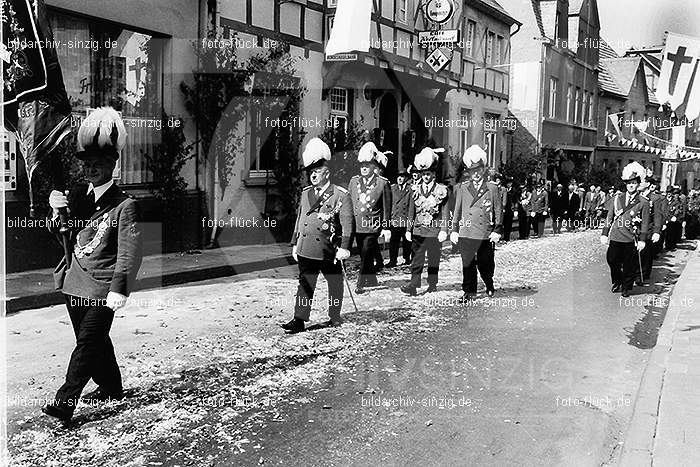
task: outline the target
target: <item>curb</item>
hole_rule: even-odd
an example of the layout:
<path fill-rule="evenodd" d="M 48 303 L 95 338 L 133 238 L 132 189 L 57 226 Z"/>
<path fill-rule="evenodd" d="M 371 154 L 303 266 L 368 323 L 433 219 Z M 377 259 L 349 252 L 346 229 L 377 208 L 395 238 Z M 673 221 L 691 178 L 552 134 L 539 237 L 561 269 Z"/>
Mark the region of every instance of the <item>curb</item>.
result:
<path fill-rule="evenodd" d="M 624 447 L 618 465 L 622 467 L 651 467 L 653 463 L 652 457 L 664 380 L 667 368 L 667 364 L 673 344 L 674 332 L 683 308 L 680 304 L 669 305 L 666 316 L 659 331 L 657 341 L 643 374 L 633 409 L 633 414 L 628 426 L 627 434 L 624 439 Z M 683 272 L 692 261 L 700 261 L 700 249 L 696 249 L 689 259 Z M 682 273 L 675 285 L 670 300 L 676 293 L 680 285 L 687 280 Z"/>
<path fill-rule="evenodd" d="M 205 268 L 174 272 L 159 276 L 145 277 L 136 281 L 134 291 L 158 288 L 231 276 L 296 264 L 291 255 L 264 260 L 253 261 L 232 265 L 213 266 Z M 59 305 L 64 303 L 63 295 L 58 291 L 53 290 L 49 292 L 15 298 L 11 298 L 6 301 L 6 314 L 10 315 L 21 311 L 46 307 L 46 306 Z"/>

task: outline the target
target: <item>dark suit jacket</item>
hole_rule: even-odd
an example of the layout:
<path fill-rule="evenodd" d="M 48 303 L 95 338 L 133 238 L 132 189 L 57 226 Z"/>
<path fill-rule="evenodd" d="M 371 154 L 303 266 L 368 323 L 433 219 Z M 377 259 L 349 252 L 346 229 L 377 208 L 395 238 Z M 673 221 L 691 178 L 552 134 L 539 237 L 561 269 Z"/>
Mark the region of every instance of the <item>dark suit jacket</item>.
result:
<path fill-rule="evenodd" d="M 569 218 L 573 216 L 579 211 L 580 203 L 580 198 L 578 194 L 574 192 L 569 199 L 570 194 L 568 191 L 566 194 L 567 203 L 566 206 L 565 216 Z"/>
<path fill-rule="evenodd" d="M 619 242 L 628 243 L 634 242 L 635 237 L 634 224 L 634 218 L 638 218 L 641 220 L 637 234 L 641 240 L 645 240 L 648 234 L 650 215 L 650 208 L 648 200 L 638 193 L 634 197 L 629 205 L 626 202 L 627 193 L 621 193 L 612 198 L 602 235 L 609 236 L 610 240 Z"/>
<path fill-rule="evenodd" d="M 539 192 L 536 188 L 532 193 L 530 212 L 534 212 L 538 214 L 542 214 L 549 209 L 549 205 L 548 194 L 545 188 L 540 191 Z"/>
<path fill-rule="evenodd" d="M 552 217 L 562 217 L 566 211 L 568 206 L 568 196 L 567 192 L 563 191 L 560 193 L 555 190 L 552 193 L 550 198 L 551 200 L 551 211 Z"/>
<path fill-rule="evenodd" d="M 54 274 L 56 285 L 64 294 L 91 299 L 104 299 L 110 291 L 129 296 L 142 261 L 142 239 L 139 224 L 139 213 L 137 203 L 118 187 L 115 183 L 97 200 L 95 212 L 91 208 L 91 204 L 87 199 L 87 188 L 83 185 L 77 187 L 69 197 L 69 211 L 70 243 L 73 251 L 70 269 L 66 270 L 65 257 L 61 260 Z M 52 223 L 49 229 L 58 236 L 58 225 Z"/>
<path fill-rule="evenodd" d="M 391 219 L 391 226 L 396 227 L 403 228 L 407 227 L 407 220 L 409 203 L 412 193 L 412 185 L 410 182 L 406 182 L 402 190 L 398 184 L 391 185 L 392 200 Z"/>

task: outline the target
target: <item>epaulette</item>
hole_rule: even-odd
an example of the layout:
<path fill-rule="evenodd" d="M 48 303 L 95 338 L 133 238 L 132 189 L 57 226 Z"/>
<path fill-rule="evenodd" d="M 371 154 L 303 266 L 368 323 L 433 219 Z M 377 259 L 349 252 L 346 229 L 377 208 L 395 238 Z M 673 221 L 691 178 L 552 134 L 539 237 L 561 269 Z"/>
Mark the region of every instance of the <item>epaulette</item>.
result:
<path fill-rule="evenodd" d="M 348 190 L 340 186 L 336 185 L 334 186 L 341 192 L 345 194 L 349 193 L 348 192 Z"/>

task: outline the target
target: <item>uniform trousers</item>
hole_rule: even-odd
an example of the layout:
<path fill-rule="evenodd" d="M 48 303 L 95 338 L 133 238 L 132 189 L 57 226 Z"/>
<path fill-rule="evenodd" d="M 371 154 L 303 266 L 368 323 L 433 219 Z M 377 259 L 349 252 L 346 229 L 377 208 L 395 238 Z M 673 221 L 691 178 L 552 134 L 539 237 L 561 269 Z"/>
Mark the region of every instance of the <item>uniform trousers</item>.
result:
<path fill-rule="evenodd" d="M 512 226 L 514 218 L 514 212 L 511 210 L 505 210 L 503 213 L 503 241 L 509 241 L 512 230 Z"/>
<path fill-rule="evenodd" d="M 360 268 L 358 282 L 358 287 L 367 283 L 372 284 L 377 283 L 375 261 L 378 244 L 379 233 L 355 233 L 355 236 L 360 253 Z"/>
<path fill-rule="evenodd" d="M 298 256 L 299 276 L 299 283 L 295 300 L 294 317 L 305 321 L 309 321 L 312 304 L 319 273 L 322 273 L 328 284 L 328 313 L 331 320 L 339 320 L 343 299 L 343 278 L 342 266 L 339 261 L 314 259 Z"/>
<path fill-rule="evenodd" d="M 411 260 L 411 242 L 405 239 L 406 227 L 391 227 L 391 235 L 389 253 L 391 263 L 396 263 L 398 256 L 399 246 L 401 245 L 403 260 L 408 264 Z"/>
<path fill-rule="evenodd" d="M 680 241 L 681 235 L 682 227 L 681 223 L 675 221 L 669 221 L 667 225 L 666 234 L 666 248 L 670 250 L 676 249 L 678 241 Z"/>
<path fill-rule="evenodd" d="M 114 317 L 114 310 L 104 305 L 104 300 L 86 299 L 68 295 L 64 296 L 76 339 L 76 345 L 71 355 L 64 384 L 57 390 L 56 401 L 67 404 L 74 411 L 83 390 L 91 378 L 107 394 L 117 394 L 122 392 L 122 383 L 120 371 L 117 363 L 109 333 Z"/>
<path fill-rule="evenodd" d="M 610 269 L 612 285 L 622 284 L 622 289 L 628 291 L 632 290 L 634 282 L 639 273 L 637 251 L 634 242 L 619 242 L 610 240 L 606 258 Z"/>
<path fill-rule="evenodd" d="M 534 217 L 530 216 L 530 220 L 532 225 L 532 229 L 537 236 L 540 237 L 544 235 L 544 229 L 546 217 L 543 213 L 536 213 Z"/>
<path fill-rule="evenodd" d="M 476 293 L 477 289 L 477 269 L 488 291 L 494 289 L 493 280 L 495 269 L 494 247 L 489 239 L 479 239 L 463 238 L 459 237 L 459 244 L 463 268 L 463 275 L 462 290 L 466 293 Z"/>
<path fill-rule="evenodd" d="M 439 265 L 441 253 L 441 244 L 436 237 L 423 237 L 414 234 L 412 237 L 412 252 L 413 258 L 411 264 L 411 278 L 410 285 L 416 288 L 421 287 L 421 277 L 425 261 L 426 253 L 428 261 L 428 275 L 427 282 L 429 286 L 436 286 L 438 282 Z"/>
<path fill-rule="evenodd" d="M 519 209 L 519 239 L 526 239 L 529 237 L 530 229 L 530 222 L 528 214 L 525 210 Z"/>
<path fill-rule="evenodd" d="M 655 243 L 653 243 L 650 236 L 645 242 L 646 246 L 641 252 L 641 257 L 643 276 L 645 280 L 650 278 L 653 262 L 657 255 L 662 241 Z"/>

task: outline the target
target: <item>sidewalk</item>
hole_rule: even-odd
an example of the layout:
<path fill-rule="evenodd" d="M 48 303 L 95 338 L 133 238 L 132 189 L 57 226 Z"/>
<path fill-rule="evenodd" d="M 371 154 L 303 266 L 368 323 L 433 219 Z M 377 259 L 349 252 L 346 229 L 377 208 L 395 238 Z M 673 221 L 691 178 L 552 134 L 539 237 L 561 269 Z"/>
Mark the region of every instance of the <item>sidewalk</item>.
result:
<path fill-rule="evenodd" d="M 264 245 L 233 246 L 210 250 L 202 250 L 196 254 L 172 253 L 145 257 L 137 279 L 136 290 L 156 288 L 268 269 L 294 264 L 288 242 Z M 60 293 L 53 288 L 53 269 L 43 269 L 10 274 L 6 276 L 7 301 L 6 306 L 7 313 L 64 303 Z"/>
<path fill-rule="evenodd" d="M 657 344 L 653 351 L 642 379 L 620 462 L 620 466 L 700 466 L 700 371 L 700 248 L 692 255 L 673 291 L 665 320 L 660 330 Z"/>

